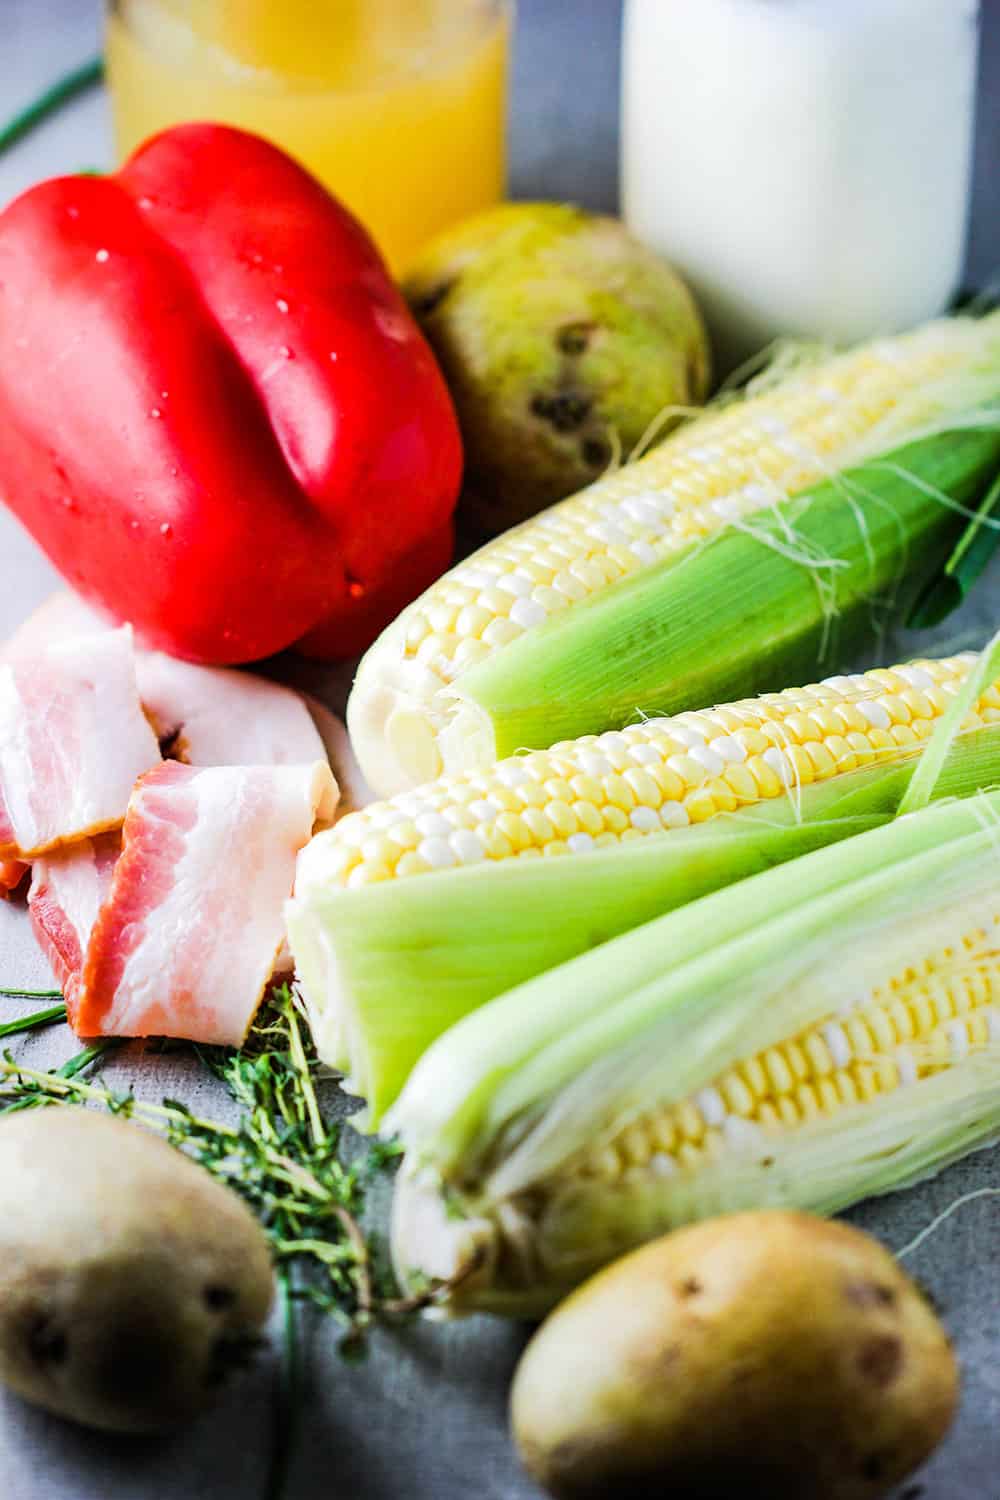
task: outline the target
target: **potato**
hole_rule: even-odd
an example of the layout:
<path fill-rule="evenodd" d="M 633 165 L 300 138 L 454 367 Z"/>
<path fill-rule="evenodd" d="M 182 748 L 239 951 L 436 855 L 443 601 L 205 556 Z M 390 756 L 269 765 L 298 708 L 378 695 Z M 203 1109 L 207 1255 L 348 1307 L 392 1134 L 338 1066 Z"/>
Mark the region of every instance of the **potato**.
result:
<path fill-rule="evenodd" d="M 957 1397 L 957 1367 L 947 1338 L 930 1307 L 883 1246 L 851 1227 L 793 1212 L 773 1211 L 735 1215 L 698 1224 L 638 1250 L 586 1283 L 554 1313 L 528 1345 L 512 1391 L 512 1422 L 517 1443 L 529 1471 L 560 1500 L 654 1500 L 729 1500 L 746 1493 L 776 1500 L 875 1500 L 927 1458 L 950 1424 Z"/>
<path fill-rule="evenodd" d="M 701 404 L 709 384 L 709 350 L 703 323 L 688 288 L 669 265 L 633 238 L 619 221 L 557 203 L 504 204 L 447 229 L 423 251 L 404 282 L 405 293 L 442 366 L 458 411 L 466 453 L 466 489 L 459 512 L 482 532 L 497 533 L 597 479 L 609 467 L 618 445 L 626 457 L 655 417 L 670 407 Z"/>
<path fill-rule="evenodd" d="M 195 1415 L 212 1399 L 234 1365 L 243 1362 L 268 1313 L 274 1292 L 270 1255 L 264 1232 L 242 1201 L 165 1142 L 126 1120 L 77 1108 L 57 1107 L 0 1116 L 0 1379 L 26 1399 L 86 1425 L 116 1431 L 151 1432 L 169 1428 Z"/>

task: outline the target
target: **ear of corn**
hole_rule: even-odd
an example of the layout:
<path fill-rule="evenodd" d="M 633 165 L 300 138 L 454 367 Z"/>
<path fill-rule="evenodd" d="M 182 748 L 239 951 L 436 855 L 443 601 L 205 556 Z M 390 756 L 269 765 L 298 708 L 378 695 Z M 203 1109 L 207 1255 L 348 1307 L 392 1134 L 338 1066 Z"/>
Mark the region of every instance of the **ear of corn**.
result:
<path fill-rule="evenodd" d="M 498 994 L 684 902 L 827 843 L 878 825 L 895 814 L 917 756 L 968 680 L 971 655 L 857 675 L 568 743 L 460 777 L 451 777 L 355 813 L 315 839 L 301 857 L 287 925 L 320 1056 L 347 1074 L 347 1086 L 368 1100 L 363 1123 L 377 1125 L 423 1051 L 448 1027 Z M 979 682 L 961 714 L 964 732 L 952 747 L 935 795 L 965 794 L 1000 779 L 1000 688 Z"/>
<path fill-rule="evenodd" d="M 931 807 L 670 913 L 499 998 L 443 1036 L 421 1061 L 389 1119 L 408 1148 L 395 1209 L 394 1252 L 403 1274 L 455 1275 L 476 1258 L 479 1267 L 457 1294 L 468 1305 L 519 1313 L 541 1311 L 579 1280 L 626 1249 L 691 1219 L 750 1206 L 793 1205 L 824 1212 L 909 1184 L 1000 1134 L 1000 792 Z"/>
<path fill-rule="evenodd" d="M 440 580 L 385 632 L 363 660 L 348 709 L 352 737 L 367 779 L 383 795 L 568 737 L 620 727 L 642 712 L 654 715 L 803 679 L 907 602 L 898 586 L 905 573 L 908 593 L 923 585 L 957 531 L 953 506 L 972 507 L 985 491 L 1000 459 L 994 400 L 1000 395 L 1000 319 L 951 320 L 826 361 L 683 427 L 649 455 L 495 541 Z"/>

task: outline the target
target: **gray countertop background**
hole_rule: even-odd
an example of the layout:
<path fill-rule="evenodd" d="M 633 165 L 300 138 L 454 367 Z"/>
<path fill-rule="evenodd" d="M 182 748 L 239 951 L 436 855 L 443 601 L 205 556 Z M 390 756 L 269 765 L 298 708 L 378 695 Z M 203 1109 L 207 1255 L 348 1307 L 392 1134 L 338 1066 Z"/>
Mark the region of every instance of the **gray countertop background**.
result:
<path fill-rule="evenodd" d="M 453 1326 L 427 1325 L 377 1337 L 371 1357 L 361 1366 L 342 1366 L 328 1329 L 316 1331 L 309 1352 L 309 1383 L 286 1500 L 532 1500 L 538 1493 L 519 1472 L 505 1433 L 505 1391 L 524 1337 L 521 1329 L 475 1318 Z M 263 1494 L 276 1372 L 274 1355 L 267 1355 L 215 1412 L 178 1437 L 161 1440 L 114 1440 L 71 1427 L 0 1394 L 0 1495 L 6 1500 L 252 1500 Z M 512 185 L 516 197 L 562 197 L 607 210 L 616 207 L 619 0 L 521 0 L 511 117 Z M 961 1414 L 950 1438 L 904 1497 L 913 1500 L 1000 1500 L 1000 1199 L 982 1197 L 961 1207 L 907 1263 L 941 1303 L 963 1360 L 965 1388 Z M 59 73 L 97 50 L 100 24 L 96 0 L 0 0 L 0 115 L 11 113 Z M 1000 0 L 987 0 L 969 280 L 981 286 L 1000 270 Z M 0 204 L 39 177 L 111 161 L 104 100 L 95 92 L 0 160 Z M 917 1190 L 859 1208 L 852 1217 L 898 1250 L 962 1194 L 1000 1184 L 1000 1158 L 996 1149 L 977 1156 Z M 0 640 L 53 588 L 54 575 L 9 517 L 0 513 Z M 220 1101 L 201 1073 L 174 1058 L 143 1059 L 141 1048 L 130 1048 L 108 1072 L 146 1095 L 181 1095 L 219 1113 Z M 933 638 L 898 642 L 885 659 L 981 642 L 996 623 L 997 565 L 964 611 Z M 48 979 L 20 911 L 0 905 L 0 972 L 6 985 L 32 985 Z M 60 1030 L 37 1039 L 25 1050 L 49 1067 L 76 1049 Z"/>

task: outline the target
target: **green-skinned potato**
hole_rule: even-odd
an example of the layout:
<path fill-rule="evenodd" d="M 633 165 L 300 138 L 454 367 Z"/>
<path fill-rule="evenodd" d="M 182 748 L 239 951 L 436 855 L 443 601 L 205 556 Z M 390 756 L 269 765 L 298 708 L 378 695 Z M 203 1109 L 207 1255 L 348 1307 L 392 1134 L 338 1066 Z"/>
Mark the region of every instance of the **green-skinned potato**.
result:
<path fill-rule="evenodd" d="M 530 1343 L 517 1372 L 512 1394 L 512 1426 L 523 1460 L 533 1475 L 559 1500 L 728 1500 L 748 1494 L 774 1500 L 877 1500 L 927 1458 L 949 1426 L 957 1399 L 958 1371 L 946 1334 L 923 1297 L 883 1246 L 847 1225 L 792 1212 L 768 1211 L 709 1220 L 642 1248 L 593 1278 L 556 1310 Z"/>
<path fill-rule="evenodd" d="M 458 410 L 466 450 L 466 515 L 482 532 L 497 533 L 600 477 L 619 450 L 626 457 L 661 412 L 702 403 L 708 391 L 709 359 L 705 330 L 690 292 L 671 267 L 632 238 L 619 221 L 557 203 L 505 205 L 474 217 L 435 239 L 412 268 L 403 288 L 440 361 Z"/>
<path fill-rule="evenodd" d="M 229 1372 L 244 1360 L 270 1311 L 273 1284 L 269 1247 L 262 1230 L 243 1202 L 168 1144 L 126 1120 L 75 1108 L 54 1107 L 0 1116 L 0 1380 L 29 1401 L 88 1426 L 114 1431 L 149 1432 L 169 1429 L 196 1415 L 214 1398 Z"/>

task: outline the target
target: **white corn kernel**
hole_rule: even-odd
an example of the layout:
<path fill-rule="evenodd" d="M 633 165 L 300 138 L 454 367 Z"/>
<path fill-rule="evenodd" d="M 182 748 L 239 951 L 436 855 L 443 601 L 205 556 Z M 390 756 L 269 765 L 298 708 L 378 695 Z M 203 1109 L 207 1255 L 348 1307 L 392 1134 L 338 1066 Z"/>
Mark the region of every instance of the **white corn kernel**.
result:
<path fill-rule="evenodd" d="M 683 803 L 675 801 L 668 801 L 663 803 L 659 810 L 660 821 L 665 829 L 687 826 L 690 822 L 690 816 Z"/>
<path fill-rule="evenodd" d="M 721 1095 L 715 1087 L 708 1087 L 699 1091 L 695 1096 L 694 1102 L 700 1111 L 706 1124 L 710 1127 L 721 1126 L 725 1119 L 727 1114 L 725 1105 Z"/>
<path fill-rule="evenodd" d="M 421 814 L 414 819 L 415 824 L 421 835 L 425 837 L 446 836 L 451 832 L 451 826 L 444 817 L 435 812 L 426 812 Z"/>
<path fill-rule="evenodd" d="M 856 706 L 860 714 L 874 727 L 885 730 L 889 729 L 891 722 L 890 714 L 881 703 L 868 699 L 863 698 L 858 701 Z"/>
<path fill-rule="evenodd" d="M 431 837 L 423 839 L 415 852 L 433 869 L 443 869 L 453 867 L 456 863 L 456 855 L 449 841 L 442 837 Z"/>
<path fill-rule="evenodd" d="M 496 581 L 496 587 L 518 598 L 530 597 L 534 586 L 532 580 L 516 573 L 509 573 Z"/>
<path fill-rule="evenodd" d="M 726 763 L 737 764 L 745 762 L 748 758 L 746 749 L 734 736 L 719 736 L 709 742 L 709 748 Z"/>
<path fill-rule="evenodd" d="M 483 843 L 476 833 L 470 830 L 461 829 L 451 834 L 448 841 L 459 862 L 464 865 L 478 862 L 486 858 L 486 853 Z"/>
<path fill-rule="evenodd" d="M 704 743 L 695 743 L 690 748 L 690 755 L 708 771 L 710 775 L 718 775 L 722 773 L 725 763 L 722 756 L 712 747 Z"/>
<path fill-rule="evenodd" d="M 543 623 L 547 616 L 547 611 L 534 600 L 525 598 L 518 598 L 510 609 L 510 620 L 526 629 L 530 629 Z"/>
<path fill-rule="evenodd" d="M 847 1067 L 851 1061 L 852 1055 L 850 1044 L 842 1027 L 835 1023 L 830 1023 L 823 1027 L 822 1034 L 827 1046 L 835 1068 L 839 1069 Z"/>

